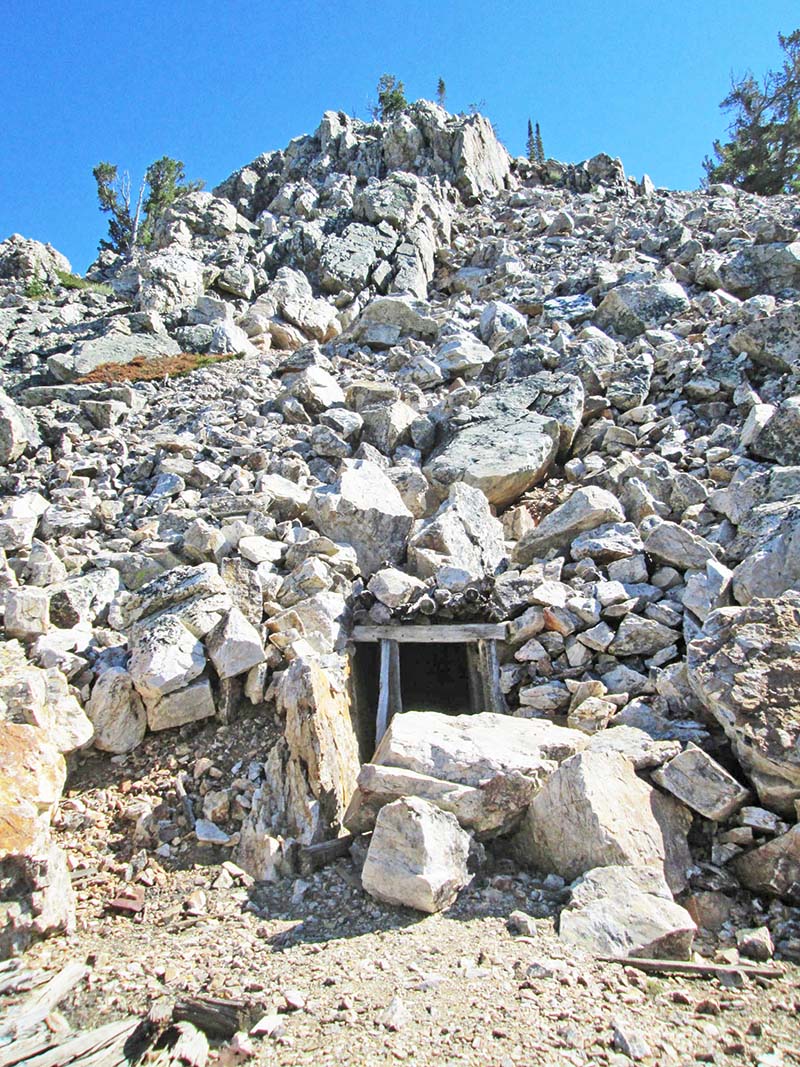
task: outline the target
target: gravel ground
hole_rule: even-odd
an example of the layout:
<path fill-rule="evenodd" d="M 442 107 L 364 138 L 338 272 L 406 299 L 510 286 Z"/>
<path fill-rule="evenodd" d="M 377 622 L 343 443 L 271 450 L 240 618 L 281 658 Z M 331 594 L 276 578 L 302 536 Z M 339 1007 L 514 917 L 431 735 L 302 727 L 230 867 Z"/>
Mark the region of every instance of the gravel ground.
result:
<path fill-rule="evenodd" d="M 558 878 L 540 879 L 495 854 L 449 911 L 432 916 L 379 905 L 360 890 L 357 863 L 348 857 L 301 880 L 256 885 L 230 861 L 228 849 L 198 845 L 186 826 L 175 784 L 182 767 L 213 766 L 212 784 L 229 784 L 263 750 L 270 728 L 254 716 L 230 726 L 184 730 L 179 742 L 154 735 L 126 761 L 91 755 L 75 769 L 56 823 L 60 843 L 69 848 L 78 898 L 78 930 L 72 938 L 40 943 L 29 954 L 30 965 L 54 970 L 69 959 L 88 959 L 93 969 L 88 983 L 61 1006 L 73 1026 L 90 1027 L 131 1014 L 144 1014 L 156 1000 L 203 993 L 252 1001 L 254 1018 L 272 1016 L 269 1035 L 252 1039 L 256 1064 L 374 1065 L 403 1061 L 420 1065 L 623 1064 L 634 1059 L 653 1064 L 738 1063 L 772 1067 L 800 1062 L 800 966 L 785 962 L 781 979 L 652 977 L 624 965 L 603 963 L 563 947 L 556 934 L 557 913 L 566 895 Z M 161 805 L 162 823 L 175 829 L 169 860 L 139 847 L 132 818 L 144 798 Z M 137 913 L 117 911 L 108 904 L 130 890 L 144 891 L 144 907 Z M 733 958 L 730 943 L 703 940 L 697 943 L 704 957 L 725 961 Z M 532 917 L 530 936 L 522 939 L 510 931 L 507 917 L 517 909 Z"/>

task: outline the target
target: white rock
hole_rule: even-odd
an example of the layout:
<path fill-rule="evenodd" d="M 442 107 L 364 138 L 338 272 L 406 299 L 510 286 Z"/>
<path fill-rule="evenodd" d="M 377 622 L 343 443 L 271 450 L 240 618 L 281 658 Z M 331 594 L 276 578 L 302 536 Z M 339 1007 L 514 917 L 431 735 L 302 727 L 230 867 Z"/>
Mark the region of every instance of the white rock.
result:
<path fill-rule="evenodd" d="M 467 868 L 470 840 L 469 835 L 460 828 L 454 816 L 418 798 L 402 798 L 382 808 L 378 816 L 362 873 L 362 887 L 372 896 L 387 903 L 406 906 L 428 913 L 440 911 L 454 902 L 459 890 L 471 880 Z"/>
<path fill-rule="evenodd" d="M 206 647 L 210 658 L 220 678 L 225 680 L 245 673 L 265 659 L 264 647 L 259 633 L 238 608 L 233 607 L 228 613 L 206 637 Z"/>

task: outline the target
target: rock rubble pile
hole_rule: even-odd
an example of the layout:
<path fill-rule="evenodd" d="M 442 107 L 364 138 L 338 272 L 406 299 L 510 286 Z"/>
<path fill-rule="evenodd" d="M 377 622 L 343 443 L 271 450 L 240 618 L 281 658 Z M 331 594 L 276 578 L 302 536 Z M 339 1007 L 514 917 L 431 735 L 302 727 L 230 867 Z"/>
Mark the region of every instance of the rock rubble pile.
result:
<path fill-rule="evenodd" d="M 384 126 L 328 111 L 316 133 L 252 161 L 211 193 L 194 192 L 173 204 L 150 247 L 125 260 L 103 252 L 85 289 L 65 289 L 58 278 L 70 266 L 54 249 L 14 236 L 0 244 L 0 345 L 5 387 L 0 396 L 0 709 L 0 945 L 6 955 L 40 934 L 71 928 L 69 877 L 48 823 L 65 783 L 66 763 L 90 746 L 123 760 L 146 736 L 256 708 L 281 736 L 254 761 L 249 791 L 223 786 L 187 797 L 187 836 L 228 849 L 251 876 L 265 881 L 293 871 L 297 850 L 343 833 L 370 834 L 362 885 L 378 899 L 431 911 L 447 907 L 492 849 L 573 884 L 560 935 L 599 954 L 689 956 L 694 932 L 745 890 L 767 901 L 781 953 L 800 959 L 800 662 L 800 213 L 792 197 L 758 198 L 721 185 L 694 193 L 657 190 L 605 155 L 576 166 L 511 159 L 481 116 L 455 117 L 423 101 Z M 498 678 L 508 715 L 398 712 L 373 754 L 374 724 L 357 720 L 352 626 L 420 623 L 505 623 Z M 186 353 L 240 357 L 164 381 L 114 381 L 113 366 Z M 157 815 L 142 810 L 136 834 L 168 860 L 187 842 L 159 840 Z M 27 296 L 33 277 L 49 286 L 43 298 Z"/>

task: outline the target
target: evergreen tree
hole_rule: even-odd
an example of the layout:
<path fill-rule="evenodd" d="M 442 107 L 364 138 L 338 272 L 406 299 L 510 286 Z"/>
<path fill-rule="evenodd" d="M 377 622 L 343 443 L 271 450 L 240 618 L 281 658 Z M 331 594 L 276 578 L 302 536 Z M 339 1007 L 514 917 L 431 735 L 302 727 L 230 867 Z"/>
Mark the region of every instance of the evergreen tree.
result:
<path fill-rule="evenodd" d="M 137 245 L 147 246 L 152 243 L 156 226 L 163 217 L 168 207 L 180 196 L 202 188 L 202 181 L 186 182 L 183 163 L 165 156 L 148 166 L 134 203 L 130 175 L 126 170 L 120 174 L 116 165 L 103 161 L 93 169 L 100 209 L 110 215 L 108 226 L 108 238 L 100 241 L 99 248 L 128 256 Z"/>
<path fill-rule="evenodd" d="M 527 132 L 526 149 L 527 159 L 531 162 L 535 162 L 535 145 L 534 134 L 531 120 L 529 117 L 527 125 Z"/>
<path fill-rule="evenodd" d="M 379 80 L 377 87 L 378 103 L 369 107 L 372 117 L 382 122 L 387 121 L 404 111 L 408 106 L 408 102 L 405 96 L 404 84 L 393 74 L 383 74 Z"/>
<path fill-rule="evenodd" d="M 140 243 L 145 246 L 151 245 L 156 225 L 164 216 L 168 208 L 178 197 L 202 189 L 203 181 L 186 182 L 183 162 L 164 156 L 147 167 L 145 178 L 148 194 L 144 202 L 144 220 L 140 234 Z"/>
<path fill-rule="evenodd" d="M 535 161 L 540 164 L 544 164 L 545 160 L 545 156 L 541 134 L 539 123 L 537 121 L 535 125 L 534 148 L 534 153 Z"/>
<path fill-rule="evenodd" d="M 727 182 L 753 193 L 768 195 L 800 191 L 800 29 L 787 36 L 779 34 L 778 40 L 784 56 L 780 70 L 767 72 L 761 85 L 750 72 L 738 80 L 732 80 L 731 91 L 719 107 L 734 115 L 728 130 L 732 138 L 728 143 L 714 142 L 714 160 L 707 156 L 703 163 L 707 182 Z"/>
<path fill-rule="evenodd" d="M 135 205 L 132 202 L 131 178 L 127 170 L 120 175 L 116 165 L 106 162 L 101 162 L 93 169 L 100 209 L 111 216 L 108 225 L 108 239 L 101 239 L 99 246 L 100 250 L 109 250 L 119 254 L 130 254 L 137 240 L 144 190 L 144 180 L 140 187 Z"/>
<path fill-rule="evenodd" d="M 443 109 L 446 105 L 446 86 L 444 80 L 440 77 L 438 80 L 436 94 L 436 101 Z"/>

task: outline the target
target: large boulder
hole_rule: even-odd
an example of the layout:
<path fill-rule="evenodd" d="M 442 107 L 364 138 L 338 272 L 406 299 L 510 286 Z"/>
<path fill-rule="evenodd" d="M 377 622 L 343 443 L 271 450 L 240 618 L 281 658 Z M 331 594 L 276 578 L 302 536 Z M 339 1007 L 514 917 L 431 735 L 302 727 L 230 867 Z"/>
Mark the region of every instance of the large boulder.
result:
<path fill-rule="evenodd" d="M 0 243 L 0 279 L 19 281 L 27 285 L 36 280 L 47 286 L 57 285 L 60 280 L 59 274 L 71 273 L 71 266 L 68 260 L 51 245 L 25 238 L 19 234 L 13 234 Z"/>
<path fill-rule="evenodd" d="M 383 807 L 378 815 L 362 873 L 362 885 L 366 892 L 382 902 L 410 907 L 428 913 L 440 911 L 452 904 L 461 888 L 471 879 L 466 866 L 470 845 L 469 835 L 461 829 L 454 816 L 417 797 L 399 799 Z"/>
<path fill-rule="evenodd" d="M 431 712 L 410 712 L 394 715 L 371 761 L 361 769 L 356 790 L 343 820 L 350 831 L 361 833 L 372 828 L 380 808 L 402 796 L 417 796 L 455 815 L 461 825 L 487 838 L 509 830 L 519 821 L 536 791 L 562 760 L 585 748 L 589 740 L 585 734 L 538 719 L 525 719 L 490 713 L 455 716 Z"/>
<path fill-rule="evenodd" d="M 571 880 L 596 867 L 619 866 L 649 867 L 661 871 L 673 892 L 684 889 L 690 858 L 686 837 L 691 820 L 687 811 L 671 798 L 657 792 L 636 776 L 632 762 L 617 753 L 587 751 L 578 754 L 565 761 L 545 783 L 531 804 L 516 838 L 516 847 L 521 859 L 541 870 L 556 873 Z"/>
<path fill-rule="evenodd" d="M 732 864 L 734 872 L 744 886 L 755 893 L 779 897 L 796 907 L 800 904 L 800 824 L 796 824 L 787 832 L 761 846 L 735 858 Z"/>
<path fill-rule="evenodd" d="M 783 373 L 800 371 L 800 302 L 793 302 L 779 309 L 772 314 L 749 324 L 731 337 L 730 346 L 734 352 L 745 352 L 754 362 Z"/>
<path fill-rule="evenodd" d="M 601 329 L 611 328 L 618 334 L 628 337 L 635 337 L 645 332 L 648 328 L 662 325 L 689 308 L 690 302 L 681 285 L 674 281 L 657 281 L 648 284 L 634 283 L 620 285 L 611 290 L 599 306 L 595 315 L 595 321 Z"/>
<path fill-rule="evenodd" d="M 492 514 L 487 500 L 483 492 L 464 483 L 454 483 L 450 488 L 448 499 L 431 518 L 421 522 L 409 542 L 409 566 L 421 578 L 433 577 L 444 566 L 463 572 L 464 583 L 495 574 L 506 556 L 503 526 Z"/>
<path fill-rule="evenodd" d="M 688 912 L 673 901 L 670 889 L 659 871 L 651 867 L 609 866 L 591 870 L 573 884 L 569 902 L 559 917 L 559 936 L 566 944 L 601 956 L 689 959 L 696 926 Z"/>
<path fill-rule="evenodd" d="M 623 522 L 625 517 L 622 506 L 613 494 L 597 486 L 578 488 L 566 501 L 551 512 L 529 533 L 518 542 L 514 554 L 516 562 L 524 566 L 536 558 L 543 557 L 552 549 L 565 549 L 579 533 L 596 529 L 604 524 Z"/>
<path fill-rule="evenodd" d="M 369 461 L 345 461 L 340 476 L 333 485 L 320 487 L 313 492 L 308 507 L 308 513 L 320 532 L 336 541 L 349 544 L 355 549 L 361 573 L 367 578 L 388 562 L 400 562 L 405 555 L 407 539 L 415 519 L 404 503 L 398 491 L 380 467 Z"/>
<path fill-rule="evenodd" d="M 698 637 L 687 646 L 687 676 L 695 693 L 725 731 L 740 762 L 765 806 L 794 816 L 794 801 L 800 797 L 800 703 L 796 695 L 800 690 L 800 593 L 790 590 L 773 600 L 756 600 L 743 607 L 721 608 L 708 616 Z"/>
<path fill-rule="evenodd" d="M 792 396 L 784 400 L 760 428 L 756 430 L 750 443 L 750 448 L 753 453 L 781 465 L 790 466 L 800 464 L 800 396 Z"/>
<path fill-rule="evenodd" d="M 449 435 L 431 456 L 425 469 L 426 476 L 442 497 L 454 481 L 464 481 L 482 490 L 491 504 L 501 508 L 506 507 L 543 478 L 559 453 L 568 449 L 582 418 L 584 395 L 580 381 L 572 375 L 544 372 L 507 383 L 503 383 L 485 394 L 469 412 L 469 423 L 449 429 Z"/>
<path fill-rule="evenodd" d="M 66 352 L 50 356 L 47 363 L 49 372 L 60 382 L 70 382 L 90 374 L 99 367 L 108 364 L 128 364 L 140 357 L 149 360 L 180 354 L 180 346 L 164 332 L 148 333 L 131 333 L 118 328 L 109 328 L 107 332 L 95 338 L 78 342 Z"/>
<path fill-rule="evenodd" d="M 800 242 L 788 243 L 775 242 L 762 244 L 746 244 L 731 258 L 723 263 L 719 270 L 719 284 L 730 293 L 744 299 L 759 294 L 776 294 L 787 288 L 800 288 Z"/>
<path fill-rule="evenodd" d="M 0 387 L 0 466 L 13 462 L 22 456 L 28 448 L 37 448 L 41 443 L 41 438 L 34 417 L 27 411 L 16 404 Z"/>
<path fill-rule="evenodd" d="M 342 827 L 344 814 L 355 788 L 360 766 L 358 740 L 348 693 L 348 680 L 344 671 L 298 656 L 286 670 L 277 675 L 271 689 L 278 718 L 283 722 L 283 736 L 272 750 L 265 766 L 267 785 L 257 797 L 247 822 L 249 837 L 262 835 L 267 827 L 277 824 L 285 826 L 291 835 L 306 843 L 322 840 Z"/>

